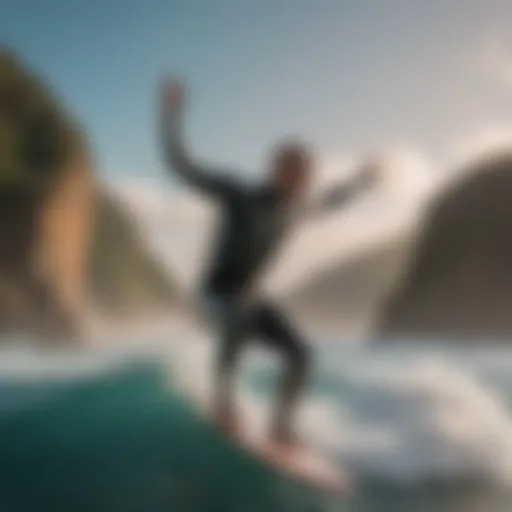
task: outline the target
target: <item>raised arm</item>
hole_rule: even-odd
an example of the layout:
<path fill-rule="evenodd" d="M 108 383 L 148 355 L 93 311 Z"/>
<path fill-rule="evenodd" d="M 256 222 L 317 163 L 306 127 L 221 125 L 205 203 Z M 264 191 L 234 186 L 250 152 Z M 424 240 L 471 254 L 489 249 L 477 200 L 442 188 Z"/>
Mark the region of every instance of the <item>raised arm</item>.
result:
<path fill-rule="evenodd" d="M 163 84 L 160 113 L 160 131 L 165 159 L 169 167 L 181 178 L 187 183 L 195 187 L 199 190 L 212 196 L 227 199 L 231 198 L 241 192 L 241 185 L 235 184 L 232 176 L 212 170 L 208 170 L 194 161 L 187 151 L 183 142 L 183 119 L 184 91 L 182 86 L 175 81 L 168 81 Z"/>
<path fill-rule="evenodd" d="M 368 163 L 360 169 L 350 181 L 332 187 L 304 211 L 306 217 L 312 218 L 329 213 L 344 206 L 351 201 L 359 196 L 374 185 L 377 180 L 377 165 Z"/>

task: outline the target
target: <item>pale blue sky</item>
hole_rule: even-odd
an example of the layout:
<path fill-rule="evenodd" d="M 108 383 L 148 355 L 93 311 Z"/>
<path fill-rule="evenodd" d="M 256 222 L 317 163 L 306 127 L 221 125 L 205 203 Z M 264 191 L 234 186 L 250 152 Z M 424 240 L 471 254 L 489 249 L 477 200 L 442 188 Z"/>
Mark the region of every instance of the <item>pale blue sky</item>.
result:
<path fill-rule="evenodd" d="M 506 36 L 512 23 L 512 2 L 506 0 L 179 0 L 0 0 L 0 41 L 18 50 L 27 62 L 43 73 L 87 127 L 103 175 L 110 178 L 163 176 L 154 123 L 154 90 L 160 74 L 174 71 L 186 77 L 192 91 L 187 135 L 193 149 L 204 159 L 252 171 L 264 166 L 265 151 L 276 137 L 295 133 L 312 140 L 322 155 L 345 154 L 396 141 L 417 145 L 431 152 L 439 151 L 449 140 L 481 125 L 507 122 L 512 116 L 512 83 L 497 67 L 509 65 Z"/>

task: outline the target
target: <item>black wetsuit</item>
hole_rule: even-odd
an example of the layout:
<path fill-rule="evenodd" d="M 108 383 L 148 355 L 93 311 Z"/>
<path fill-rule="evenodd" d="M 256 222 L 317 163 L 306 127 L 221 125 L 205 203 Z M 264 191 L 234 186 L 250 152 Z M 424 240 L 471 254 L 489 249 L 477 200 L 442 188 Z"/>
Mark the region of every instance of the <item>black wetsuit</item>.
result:
<path fill-rule="evenodd" d="M 220 211 L 218 233 L 214 240 L 213 254 L 207 261 L 201 284 L 204 308 L 216 321 L 222 332 L 219 360 L 218 376 L 227 387 L 237 358 L 247 341 L 253 338 L 282 353 L 288 361 L 294 376 L 293 380 L 303 381 L 308 363 L 307 345 L 281 308 L 253 292 L 261 271 L 279 247 L 291 225 L 291 219 L 274 190 L 268 186 L 248 186 L 219 171 L 197 174 L 189 169 L 185 177 L 210 197 L 215 199 Z"/>
<path fill-rule="evenodd" d="M 166 135 L 165 146 L 170 165 L 188 183 L 214 200 L 220 209 L 220 230 L 215 242 L 213 257 L 209 260 L 201 284 L 201 291 L 209 312 L 219 321 L 221 332 L 221 343 L 218 369 L 219 389 L 228 394 L 235 360 L 248 340 L 253 337 L 281 353 L 289 363 L 282 388 L 281 405 L 277 415 L 275 427 L 279 430 L 288 419 L 294 401 L 304 382 L 309 364 L 309 349 L 299 332 L 277 305 L 252 293 L 261 270 L 279 247 L 285 236 L 291 223 L 290 212 L 271 185 L 250 186 L 236 180 L 233 174 L 227 174 L 213 170 L 207 171 L 191 164 L 184 156 L 175 134 L 168 134 L 169 124 L 163 126 Z M 322 210 L 338 204 L 354 194 L 354 187 L 344 186 L 322 202 Z"/>
<path fill-rule="evenodd" d="M 278 247 L 286 233 L 289 221 L 284 211 L 280 207 L 280 202 L 276 193 L 268 186 L 255 187 L 251 189 L 226 178 L 224 182 L 216 181 L 216 197 L 221 210 L 220 229 L 216 242 L 213 257 L 208 267 L 204 280 L 205 291 L 213 293 L 232 296 L 247 293 L 261 269 Z"/>
<path fill-rule="evenodd" d="M 220 208 L 220 230 L 215 242 L 213 257 L 209 261 L 202 282 L 202 293 L 207 311 L 219 322 L 222 333 L 218 364 L 219 387 L 224 387 L 224 394 L 229 393 L 230 381 L 237 357 L 251 338 L 264 344 L 282 354 L 288 365 L 287 377 L 283 391 L 286 395 L 295 394 L 297 389 L 303 385 L 309 363 L 308 347 L 301 335 L 280 307 L 256 293 L 254 289 L 261 271 L 279 247 L 287 232 L 291 219 L 271 187 L 247 187 L 228 178 L 217 178 L 213 189 Z M 276 421 L 281 424 L 284 418 Z"/>

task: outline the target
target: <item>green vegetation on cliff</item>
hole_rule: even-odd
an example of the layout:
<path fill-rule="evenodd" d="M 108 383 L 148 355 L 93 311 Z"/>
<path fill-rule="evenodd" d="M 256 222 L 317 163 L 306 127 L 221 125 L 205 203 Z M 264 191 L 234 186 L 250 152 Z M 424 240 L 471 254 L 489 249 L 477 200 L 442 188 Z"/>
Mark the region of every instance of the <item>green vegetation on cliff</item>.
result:
<path fill-rule="evenodd" d="M 0 50 L 0 187 L 31 189 L 42 190 L 52 186 L 54 181 L 62 169 L 66 156 L 80 148 L 80 138 L 75 125 L 64 110 L 54 99 L 50 91 L 39 79 L 27 72 L 12 53 Z"/>
<path fill-rule="evenodd" d="M 83 131 L 55 96 L 38 77 L 31 74 L 13 52 L 0 49 L 0 333 L 15 328 L 46 329 L 50 324 L 53 332 L 76 332 L 81 321 L 75 317 L 86 314 L 75 304 L 87 304 L 107 315 L 144 312 L 176 305 L 178 290 L 158 263 L 146 249 L 128 213 L 101 189 L 94 176 L 87 140 Z M 42 271 L 37 259 L 42 243 L 47 254 Z M 91 223 L 73 222 L 82 218 L 80 208 L 93 219 Z M 91 249 L 91 254 L 78 254 Z M 91 187 L 97 192 L 89 195 Z"/>

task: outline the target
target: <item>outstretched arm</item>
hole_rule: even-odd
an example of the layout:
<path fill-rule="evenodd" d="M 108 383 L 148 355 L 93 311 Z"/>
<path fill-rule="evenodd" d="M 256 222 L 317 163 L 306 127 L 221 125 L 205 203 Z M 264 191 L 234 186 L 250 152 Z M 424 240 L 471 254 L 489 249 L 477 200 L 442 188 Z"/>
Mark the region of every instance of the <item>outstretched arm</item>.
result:
<path fill-rule="evenodd" d="M 224 175 L 211 170 L 207 170 L 193 160 L 186 149 L 182 139 L 183 129 L 182 130 L 183 116 L 184 92 L 182 86 L 174 81 L 169 81 L 163 84 L 160 118 L 160 130 L 165 158 L 169 167 L 187 183 L 210 195 L 227 199 L 237 193 L 241 187 L 234 184 L 231 176 Z"/>
<path fill-rule="evenodd" d="M 363 193 L 374 185 L 377 179 L 377 169 L 375 165 L 369 164 L 361 169 L 352 180 L 333 187 L 325 193 L 305 210 L 306 217 L 315 217 L 320 215 L 329 213 L 344 206 L 352 200 L 358 197 Z"/>

